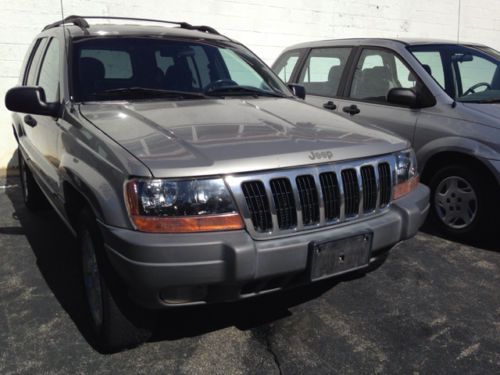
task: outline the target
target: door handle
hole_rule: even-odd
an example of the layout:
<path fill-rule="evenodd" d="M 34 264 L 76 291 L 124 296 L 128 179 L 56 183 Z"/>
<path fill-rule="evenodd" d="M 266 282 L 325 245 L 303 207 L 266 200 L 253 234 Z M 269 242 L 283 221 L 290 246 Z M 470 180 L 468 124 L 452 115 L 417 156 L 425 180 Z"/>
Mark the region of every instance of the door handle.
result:
<path fill-rule="evenodd" d="M 354 104 L 351 104 L 353 105 L 343 107 L 343 111 L 346 113 L 350 113 L 348 114 L 353 115 L 360 113 L 360 109 Z"/>
<path fill-rule="evenodd" d="M 334 102 L 333 101 L 329 101 L 325 103 L 324 102 L 323 106 L 325 109 L 334 110 L 338 107 L 334 104 Z"/>
<path fill-rule="evenodd" d="M 25 115 L 24 117 L 24 121 L 27 125 L 31 127 L 35 127 L 37 124 L 37 122 L 35 118 L 30 115 Z"/>

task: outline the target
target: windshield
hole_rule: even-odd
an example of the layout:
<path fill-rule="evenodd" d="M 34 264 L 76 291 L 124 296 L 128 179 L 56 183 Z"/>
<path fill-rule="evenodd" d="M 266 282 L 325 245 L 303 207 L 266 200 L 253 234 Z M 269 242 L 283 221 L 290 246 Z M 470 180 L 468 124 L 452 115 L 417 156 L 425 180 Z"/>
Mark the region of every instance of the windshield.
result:
<path fill-rule="evenodd" d="M 451 45 L 441 45 L 439 46 L 420 46 L 410 47 L 410 50 L 425 69 L 445 90 L 449 95 L 458 101 L 484 103 L 500 102 L 500 61 L 498 52 L 488 47 L 471 47 Z"/>
<path fill-rule="evenodd" d="M 238 44 L 227 42 L 190 41 L 155 38 L 114 38 L 102 37 L 75 40 L 73 50 L 73 97 L 75 101 L 98 101 L 160 98 L 173 99 L 199 99 L 216 96 L 222 97 L 231 96 L 274 96 L 278 97 L 291 96 L 286 86 L 272 73 L 270 69 L 249 51 Z"/>

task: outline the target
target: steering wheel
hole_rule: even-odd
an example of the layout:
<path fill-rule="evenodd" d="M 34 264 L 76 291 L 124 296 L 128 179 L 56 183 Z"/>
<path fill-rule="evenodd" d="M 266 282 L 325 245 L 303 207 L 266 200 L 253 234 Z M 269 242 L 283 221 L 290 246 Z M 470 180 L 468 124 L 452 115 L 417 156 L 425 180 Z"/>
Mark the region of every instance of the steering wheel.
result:
<path fill-rule="evenodd" d="M 211 82 L 204 87 L 204 92 L 209 92 L 213 90 L 227 86 L 238 86 L 237 82 L 234 81 L 230 79 L 220 79 L 215 81 Z"/>
<path fill-rule="evenodd" d="M 481 82 L 472 86 L 463 93 L 463 96 L 465 96 L 471 93 L 475 93 L 475 90 L 480 87 L 482 86 L 486 86 L 486 89 L 491 89 L 491 85 L 489 83 L 485 82 Z"/>

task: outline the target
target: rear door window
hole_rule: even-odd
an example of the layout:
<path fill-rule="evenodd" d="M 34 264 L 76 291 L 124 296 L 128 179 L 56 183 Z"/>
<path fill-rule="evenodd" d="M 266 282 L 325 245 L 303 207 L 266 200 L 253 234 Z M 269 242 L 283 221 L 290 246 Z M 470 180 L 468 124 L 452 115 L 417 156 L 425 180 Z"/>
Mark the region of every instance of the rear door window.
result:
<path fill-rule="evenodd" d="M 24 81 L 24 85 L 32 86 L 36 84 L 37 74 L 39 69 L 39 63 L 44 50 L 45 43 L 47 38 L 40 38 L 36 43 L 34 49 L 31 54 L 31 56 L 25 77 Z"/>
<path fill-rule="evenodd" d="M 59 74 L 60 56 L 59 43 L 57 39 L 53 38 L 50 41 L 45 53 L 41 67 L 37 84 L 44 89 L 46 100 L 49 103 L 56 102 L 59 98 Z"/>
<path fill-rule="evenodd" d="M 343 73 L 351 51 L 351 47 L 342 48 L 318 48 L 312 49 L 309 55 L 299 78 L 299 83 L 305 87 L 308 94 L 323 96 L 336 96 Z"/>
<path fill-rule="evenodd" d="M 276 62 L 273 67 L 274 72 L 285 82 L 289 82 L 291 80 L 293 72 L 295 68 L 300 57 L 300 51 L 291 51 L 283 54 Z"/>

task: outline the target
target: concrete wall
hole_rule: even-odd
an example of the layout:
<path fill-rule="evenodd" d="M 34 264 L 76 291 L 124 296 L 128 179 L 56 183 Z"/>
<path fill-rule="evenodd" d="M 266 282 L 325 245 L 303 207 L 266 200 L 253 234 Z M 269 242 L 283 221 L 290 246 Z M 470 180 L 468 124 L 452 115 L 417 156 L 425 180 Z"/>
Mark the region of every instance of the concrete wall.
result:
<path fill-rule="evenodd" d="M 193 0 L 187 1 L 153 0 L 128 1 L 118 0 L 63 0 L 65 15 L 75 14 L 129 16 L 187 21 L 193 24 L 208 24 L 227 35 L 244 43 L 268 63 L 272 63 L 284 47 L 298 42 L 321 39 L 351 37 L 397 37 L 401 36 L 457 39 L 458 32 L 462 41 L 474 41 L 483 43 L 500 50 L 500 0 L 462 0 L 459 13 L 459 0 L 233 0 Z M 59 0 L 0 0 L 0 169 L 5 168 L 11 159 L 16 146 L 11 131 L 9 114 L 4 107 L 3 98 L 6 90 L 16 84 L 20 66 L 28 45 L 43 26 L 61 18 Z"/>

